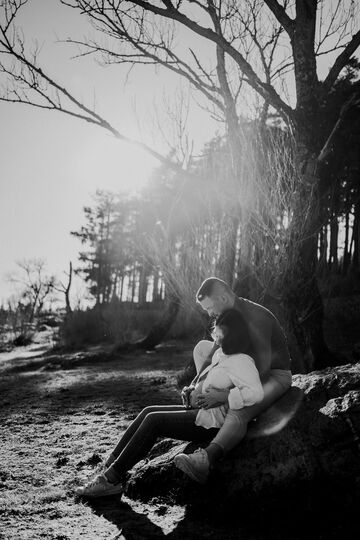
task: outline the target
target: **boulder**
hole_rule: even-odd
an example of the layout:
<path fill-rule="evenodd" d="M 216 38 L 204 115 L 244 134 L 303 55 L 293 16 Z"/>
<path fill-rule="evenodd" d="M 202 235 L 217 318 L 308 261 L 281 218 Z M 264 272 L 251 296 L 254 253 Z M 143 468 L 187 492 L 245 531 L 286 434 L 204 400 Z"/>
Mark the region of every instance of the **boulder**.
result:
<path fill-rule="evenodd" d="M 252 519 L 257 516 L 259 507 L 265 512 L 278 512 L 279 505 L 285 513 L 296 508 L 298 512 L 329 510 L 342 507 L 344 511 L 355 508 L 359 501 L 360 473 L 360 363 L 353 365 L 346 365 L 293 377 L 293 386 L 280 400 L 250 424 L 246 439 L 213 469 L 206 485 L 202 486 L 193 482 L 174 466 L 173 459 L 178 452 L 192 452 L 195 448 L 193 444 L 165 439 L 155 446 L 148 459 L 138 464 L 131 472 L 126 488 L 126 495 L 144 502 L 156 499 L 168 504 L 185 504 L 200 516 L 203 509 L 224 512 L 240 508 Z"/>

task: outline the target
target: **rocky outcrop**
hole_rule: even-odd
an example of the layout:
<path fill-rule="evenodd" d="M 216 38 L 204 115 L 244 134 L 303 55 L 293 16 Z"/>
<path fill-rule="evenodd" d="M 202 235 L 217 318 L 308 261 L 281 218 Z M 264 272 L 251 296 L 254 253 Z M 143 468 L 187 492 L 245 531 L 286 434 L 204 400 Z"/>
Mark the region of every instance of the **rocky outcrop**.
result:
<path fill-rule="evenodd" d="M 360 363 L 294 376 L 293 385 L 286 395 L 250 425 L 246 439 L 223 460 L 212 472 L 206 485 L 201 486 L 191 481 L 175 468 L 173 461 L 174 456 L 181 451 L 193 451 L 194 445 L 168 440 L 161 441 L 153 450 L 150 459 L 137 465 L 131 473 L 126 490 L 128 496 L 146 501 L 156 498 L 170 504 L 186 504 L 201 513 L 201 508 L 212 509 L 246 508 L 251 516 L 254 508 L 273 511 L 281 508 L 314 506 L 320 511 L 325 503 L 327 508 L 340 505 L 347 508 L 359 501 L 360 473 Z"/>

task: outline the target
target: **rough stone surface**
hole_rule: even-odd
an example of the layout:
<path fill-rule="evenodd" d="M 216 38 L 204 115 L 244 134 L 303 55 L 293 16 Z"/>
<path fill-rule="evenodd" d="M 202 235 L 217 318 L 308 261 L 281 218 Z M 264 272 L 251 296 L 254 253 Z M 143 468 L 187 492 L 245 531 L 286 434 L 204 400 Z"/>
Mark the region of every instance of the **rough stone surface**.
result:
<path fill-rule="evenodd" d="M 212 472 L 205 487 L 191 481 L 173 465 L 173 457 L 181 451 L 194 451 L 194 445 L 168 440 L 161 441 L 154 449 L 149 460 L 140 463 L 132 471 L 126 489 L 130 496 L 144 501 L 156 498 L 174 504 L 186 504 L 199 514 L 202 508 L 230 509 L 240 504 L 251 512 L 254 507 L 271 510 L 280 506 L 284 508 L 301 504 L 303 509 L 314 504 L 318 509 L 343 506 L 347 508 L 359 502 L 360 474 L 360 363 L 294 376 L 293 385 L 286 395 L 250 425 L 247 436 L 243 442 L 226 457 Z"/>

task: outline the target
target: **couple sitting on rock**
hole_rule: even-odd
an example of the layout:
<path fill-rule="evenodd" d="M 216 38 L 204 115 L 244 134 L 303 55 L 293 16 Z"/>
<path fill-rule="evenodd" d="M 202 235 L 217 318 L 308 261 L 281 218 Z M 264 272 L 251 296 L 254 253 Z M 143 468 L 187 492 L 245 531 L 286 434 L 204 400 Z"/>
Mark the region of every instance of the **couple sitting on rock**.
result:
<path fill-rule="evenodd" d="M 129 426 L 104 465 L 103 471 L 88 483 L 75 491 L 77 495 L 87 497 L 98 497 L 122 493 L 125 475 L 135 464 L 144 459 L 159 437 L 165 437 L 208 445 L 192 454 L 177 454 L 174 464 L 196 482 L 205 483 L 211 468 L 215 462 L 223 457 L 243 439 L 246 434 L 248 422 L 259 415 L 285 393 L 291 385 L 290 359 L 285 337 L 279 323 L 273 314 L 261 305 L 236 296 L 229 286 L 222 280 L 212 277 L 204 281 L 197 293 L 196 300 L 209 315 L 217 317 L 213 332 L 214 341 L 201 340 L 196 346 L 193 352 L 197 375 L 191 386 L 182 390 L 187 402 L 183 405 L 153 406 L 145 408 Z"/>

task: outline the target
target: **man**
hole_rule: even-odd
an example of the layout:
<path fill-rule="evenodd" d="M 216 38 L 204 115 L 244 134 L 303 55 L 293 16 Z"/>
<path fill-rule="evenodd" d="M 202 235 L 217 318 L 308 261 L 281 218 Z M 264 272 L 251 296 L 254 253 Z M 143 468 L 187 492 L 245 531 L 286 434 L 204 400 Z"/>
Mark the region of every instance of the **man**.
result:
<path fill-rule="evenodd" d="M 205 280 L 196 294 L 196 300 L 205 311 L 211 316 L 218 316 L 226 310 L 232 308 L 238 310 L 246 321 L 251 345 L 249 354 L 254 360 L 260 376 L 264 392 L 264 397 L 260 403 L 237 410 L 229 409 L 223 425 L 215 437 L 207 447 L 192 454 L 179 454 L 175 459 L 176 465 L 193 479 L 201 483 L 205 482 L 212 465 L 238 444 L 246 435 L 248 422 L 270 406 L 286 392 L 291 385 L 290 357 L 284 333 L 276 317 L 266 308 L 249 300 L 237 297 L 228 284 L 214 276 Z M 208 409 L 228 402 L 229 390 L 221 391 L 210 389 L 204 393 L 194 392 L 191 404 L 195 407 Z M 202 371 L 211 362 L 211 358 L 218 346 L 210 341 L 202 341 L 194 348 L 194 360 L 198 372 Z"/>

